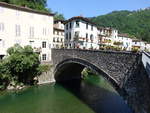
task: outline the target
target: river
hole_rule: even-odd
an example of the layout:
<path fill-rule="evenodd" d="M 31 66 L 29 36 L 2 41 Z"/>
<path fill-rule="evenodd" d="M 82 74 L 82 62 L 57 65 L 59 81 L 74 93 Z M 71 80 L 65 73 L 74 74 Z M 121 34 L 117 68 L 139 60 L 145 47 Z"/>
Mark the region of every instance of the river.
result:
<path fill-rule="evenodd" d="M 89 76 L 82 80 L 77 80 L 66 82 L 62 84 L 57 83 L 49 84 L 38 86 L 34 86 L 21 91 L 16 92 L 12 91 L 2 92 L 0 94 L 0 113 L 131 113 L 130 109 L 128 107 L 124 102 L 123 100 L 118 94 L 102 77 L 98 76 Z"/>

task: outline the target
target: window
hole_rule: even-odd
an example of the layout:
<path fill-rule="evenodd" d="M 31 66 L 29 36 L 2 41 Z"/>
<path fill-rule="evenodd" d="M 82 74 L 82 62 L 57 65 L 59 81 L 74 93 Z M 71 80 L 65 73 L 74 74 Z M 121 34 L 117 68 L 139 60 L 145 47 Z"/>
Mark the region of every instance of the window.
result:
<path fill-rule="evenodd" d="M 69 40 L 71 40 L 71 31 L 69 34 Z"/>
<path fill-rule="evenodd" d="M 42 60 L 45 61 L 46 59 L 46 54 L 42 54 Z"/>
<path fill-rule="evenodd" d="M 75 33 L 75 37 L 79 37 L 79 32 L 77 30 Z"/>
<path fill-rule="evenodd" d="M 59 42 L 59 36 L 57 39 L 57 42 Z"/>
<path fill-rule="evenodd" d="M 46 41 L 42 42 L 42 48 L 46 48 L 46 42 L 44 42 Z"/>
<path fill-rule="evenodd" d="M 68 30 L 68 23 L 66 26 L 66 30 Z"/>
<path fill-rule="evenodd" d="M 88 23 L 86 23 L 86 29 L 88 29 Z"/>
<path fill-rule="evenodd" d="M 63 42 L 63 38 L 61 38 L 61 42 Z"/>
<path fill-rule="evenodd" d="M 34 27 L 30 27 L 29 31 L 30 35 L 29 33 L 30 36 L 31 37 L 29 38 L 34 37 Z"/>
<path fill-rule="evenodd" d="M 86 33 L 86 39 L 88 39 L 88 33 Z"/>
<path fill-rule="evenodd" d="M 91 33 L 90 38 L 90 40 L 93 40 L 93 35 Z"/>
<path fill-rule="evenodd" d="M 20 25 L 16 25 L 15 28 L 15 30 L 16 36 L 20 36 L 21 34 L 21 30 Z"/>
<path fill-rule="evenodd" d="M 53 42 L 55 42 L 55 38 L 53 38 Z"/>
<path fill-rule="evenodd" d="M 66 40 L 68 40 L 68 33 L 66 33 Z"/>
<path fill-rule="evenodd" d="M 91 29 L 93 32 L 93 26 L 92 24 Z"/>
<path fill-rule="evenodd" d="M 79 25 L 79 21 L 76 21 L 76 26 L 78 29 Z"/>
<path fill-rule="evenodd" d="M 0 31 L 4 31 L 4 23 L 0 23 Z"/>
<path fill-rule="evenodd" d="M 70 21 L 70 30 L 72 27 L 72 23 Z"/>

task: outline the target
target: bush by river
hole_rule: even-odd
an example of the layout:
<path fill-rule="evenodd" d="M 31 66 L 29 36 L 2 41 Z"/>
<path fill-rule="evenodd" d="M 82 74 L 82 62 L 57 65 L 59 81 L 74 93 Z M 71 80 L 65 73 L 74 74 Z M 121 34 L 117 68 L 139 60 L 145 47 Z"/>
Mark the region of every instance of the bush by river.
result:
<path fill-rule="evenodd" d="M 15 46 L 8 49 L 7 52 L 8 55 L 6 56 L 1 60 L 0 61 L 0 90 L 5 90 L 6 88 L 11 89 L 20 89 L 26 86 L 27 85 L 33 85 L 37 83 L 37 76 L 38 76 L 43 72 L 47 71 L 50 67 L 49 65 L 45 65 L 40 63 L 39 57 L 39 53 L 34 52 L 31 46 L 29 46 L 21 47 L 20 45 L 16 44 Z"/>

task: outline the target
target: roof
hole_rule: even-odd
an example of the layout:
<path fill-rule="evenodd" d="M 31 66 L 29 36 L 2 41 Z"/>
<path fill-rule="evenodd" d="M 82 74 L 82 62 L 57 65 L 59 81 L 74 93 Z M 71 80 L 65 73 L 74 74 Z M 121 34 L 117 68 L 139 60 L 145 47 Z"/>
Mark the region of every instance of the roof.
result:
<path fill-rule="evenodd" d="M 81 20 L 91 24 L 95 26 L 96 26 L 98 25 L 94 23 L 87 18 L 80 16 L 77 16 L 73 17 L 65 21 L 65 24 L 67 24 L 67 23 L 72 21 L 75 20 Z"/>
<path fill-rule="evenodd" d="M 50 16 L 54 16 L 54 14 L 40 11 L 35 10 L 27 7 L 19 6 L 11 4 L 6 3 L 4 2 L 0 2 L 0 6 L 3 7 L 9 8 L 17 10 L 19 10 L 27 12 L 39 14 L 44 15 Z"/>
<path fill-rule="evenodd" d="M 81 20 L 91 24 L 97 27 L 98 30 L 104 29 L 107 30 L 116 30 L 116 29 L 109 27 L 100 27 L 95 23 L 91 21 L 87 18 L 80 16 L 76 16 L 71 18 L 67 20 L 66 20 L 64 24 L 68 24 L 67 23 L 72 21 L 75 20 Z"/>

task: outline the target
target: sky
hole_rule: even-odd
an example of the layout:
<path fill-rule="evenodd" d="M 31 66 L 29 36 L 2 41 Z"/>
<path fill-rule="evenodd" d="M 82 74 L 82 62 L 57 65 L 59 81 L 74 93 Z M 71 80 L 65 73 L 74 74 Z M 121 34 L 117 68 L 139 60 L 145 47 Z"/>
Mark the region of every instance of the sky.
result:
<path fill-rule="evenodd" d="M 133 10 L 137 10 L 141 8 L 145 8 L 150 7 L 150 0 L 47 0 L 48 7 L 47 5 L 47 7 L 52 9 L 52 10 L 56 12 L 56 11 L 63 14 L 66 19 L 68 19 L 74 16 L 78 16 L 91 17 L 102 15 L 109 13 L 113 11 L 120 10 L 128 10 L 132 11 Z"/>

